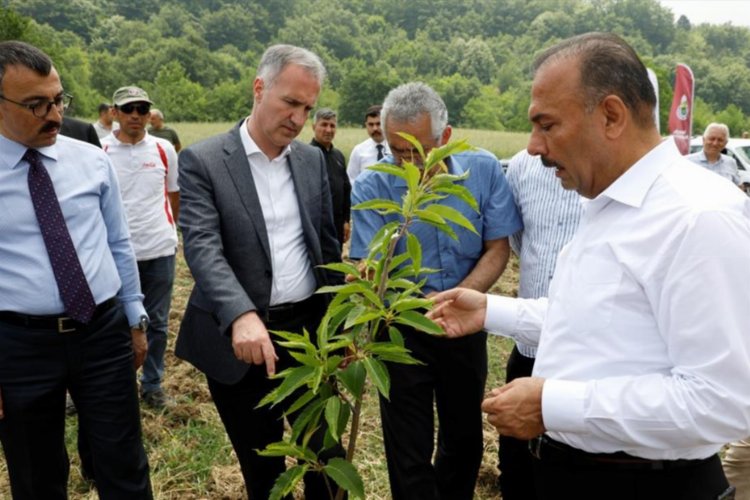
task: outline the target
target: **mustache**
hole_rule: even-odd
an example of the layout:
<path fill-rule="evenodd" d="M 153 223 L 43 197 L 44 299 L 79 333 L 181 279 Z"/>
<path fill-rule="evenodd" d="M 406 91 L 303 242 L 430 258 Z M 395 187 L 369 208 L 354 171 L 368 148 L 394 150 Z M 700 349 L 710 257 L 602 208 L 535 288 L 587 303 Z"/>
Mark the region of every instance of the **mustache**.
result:
<path fill-rule="evenodd" d="M 54 129 L 59 129 L 61 126 L 61 122 L 58 122 L 53 120 L 49 120 L 42 126 L 41 131 L 42 132 L 48 132 L 53 130 Z"/>
<path fill-rule="evenodd" d="M 543 156 L 541 156 L 541 160 L 542 164 L 546 167 L 555 167 L 559 165 L 554 161 L 547 157 Z"/>

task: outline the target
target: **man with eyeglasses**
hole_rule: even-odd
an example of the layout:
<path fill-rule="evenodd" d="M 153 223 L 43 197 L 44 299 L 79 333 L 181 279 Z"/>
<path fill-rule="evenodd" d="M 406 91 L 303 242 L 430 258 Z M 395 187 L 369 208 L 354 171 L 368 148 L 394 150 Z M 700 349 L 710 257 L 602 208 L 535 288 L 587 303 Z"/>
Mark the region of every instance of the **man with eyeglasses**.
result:
<path fill-rule="evenodd" d="M 135 257 L 131 246 L 116 174 L 108 157 L 100 148 L 59 135 L 65 107 L 70 101 L 49 56 L 25 42 L 0 41 L 0 248 L 0 435 L 14 499 L 67 499 L 68 459 L 64 442 L 65 394 L 68 389 L 79 412 L 93 456 L 96 486 L 102 498 L 152 498 L 146 454 L 142 445 L 135 370 L 142 363 L 147 349 L 145 329 L 148 319 L 143 308 Z"/>
<path fill-rule="evenodd" d="M 145 307 L 150 319 L 148 331 L 148 353 L 142 369 L 140 393 L 142 401 L 152 409 L 163 410 L 172 403 L 171 399 L 164 391 L 161 384 L 164 371 L 164 357 L 167 345 L 168 319 L 175 272 L 175 257 L 177 246 L 176 219 L 179 208 L 178 166 L 177 154 L 170 141 L 147 134 L 146 127 L 149 121 L 152 102 L 145 91 L 139 87 L 127 86 L 118 89 L 113 95 L 114 113 L 121 127 L 102 139 L 102 146 L 110 157 L 117 173 L 138 266 Z"/>

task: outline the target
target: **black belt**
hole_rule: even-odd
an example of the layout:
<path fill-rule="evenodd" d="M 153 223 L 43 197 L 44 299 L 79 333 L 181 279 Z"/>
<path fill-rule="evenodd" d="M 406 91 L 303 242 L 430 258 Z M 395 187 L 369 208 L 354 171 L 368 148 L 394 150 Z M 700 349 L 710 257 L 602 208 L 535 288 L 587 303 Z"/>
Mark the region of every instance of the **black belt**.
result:
<path fill-rule="evenodd" d="M 529 441 L 529 451 L 533 457 L 544 462 L 567 464 L 571 466 L 581 465 L 614 469 L 629 470 L 664 470 L 695 466 L 710 460 L 714 456 L 703 459 L 652 460 L 630 455 L 624 452 L 606 453 L 589 453 L 554 440 L 545 435 L 541 435 Z"/>
<path fill-rule="evenodd" d="M 296 316 L 307 314 L 314 310 L 317 310 L 321 305 L 322 296 L 315 294 L 306 299 L 298 302 L 291 303 L 287 303 L 271 306 L 267 309 L 266 322 L 275 322 L 283 320 L 287 320 Z"/>
<path fill-rule="evenodd" d="M 67 316 L 51 315 L 39 316 L 29 315 L 8 311 L 0 311 L 0 322 L 2 322 L 31 329 L 44 330 L 51 330 L 60 333 L 74 333 L 86 328 L 86 324 L 78 322 Z M 91 320 L 93 321 L 119 303 L 118 299 L 113 297 L 97 305 Z"/>

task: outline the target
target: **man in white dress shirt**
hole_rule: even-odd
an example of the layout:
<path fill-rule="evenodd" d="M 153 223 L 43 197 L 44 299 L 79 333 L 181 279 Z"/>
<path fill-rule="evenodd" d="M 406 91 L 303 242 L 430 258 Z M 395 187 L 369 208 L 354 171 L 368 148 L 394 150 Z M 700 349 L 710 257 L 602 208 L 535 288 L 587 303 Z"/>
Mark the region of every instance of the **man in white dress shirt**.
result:
<path fill-rule="evenodd" d="M 366 168 L 379 162 L 386 156 L 390 154 L 390 149 L 382 131 L 380 114 L 382 105 L 373 105 L 368 108 L 365 114 L 365 125 L 369 138 L 363 142 L 356 145 L 352 150 L 347 168 L 347 172 L 351 184 L 353 185 L 357 176 L 363 172 Z"/>
<path fill-rule="evenodd" d="M 541 155 L 545 166 L 554 167 L 563 186 L 588 198 L 577 233 L 561 253 L 547 299 L 516 299 L 489 296 L 460 288 L 436 295 L 437 308 L 430 314 L 452 335 L 462 335 L 485 327 L 539 348 L 532 377 L 520 378 L 492 392 L 482 405 L 491 423 L 503 434 L 532 440 L 537 493 L 540 498 L 596 498 L 619 499 L 652 498 L 731 498 L 732 489 L 724 476 L 717 453 L 724 443 L 746 436 L 750 420 L 750 339 L 746 334 L 746 313 L 750 303 L 748 254 L 750 243 L 750 201 L 739 190 L 682 157 L 671 139 L 662 141 L 651 117 L 655 96 L 644 67 L 631 47 L 614 34 L 588 33 L 561 42 L 543 53 L 536 62 L 529 115 L 533 125 L 528 152 Z"/>

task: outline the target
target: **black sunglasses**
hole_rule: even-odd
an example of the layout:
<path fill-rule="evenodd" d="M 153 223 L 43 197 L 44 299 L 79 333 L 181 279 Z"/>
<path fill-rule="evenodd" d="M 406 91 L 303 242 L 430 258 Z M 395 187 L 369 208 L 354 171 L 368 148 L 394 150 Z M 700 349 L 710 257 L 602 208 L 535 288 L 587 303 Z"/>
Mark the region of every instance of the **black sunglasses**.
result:
<path fill-rule="evenodd" d="M 117 107 L 118 110 L 126 114 L 130 114 L 136 110 L 139 115 L 147 115 L 150 111 L 150 104 L 146 103 L 128 103 Z"/>

